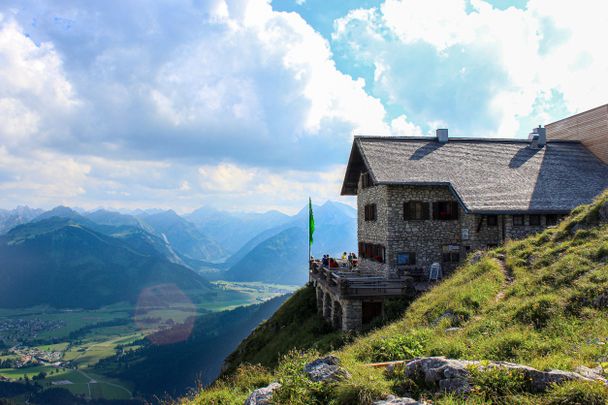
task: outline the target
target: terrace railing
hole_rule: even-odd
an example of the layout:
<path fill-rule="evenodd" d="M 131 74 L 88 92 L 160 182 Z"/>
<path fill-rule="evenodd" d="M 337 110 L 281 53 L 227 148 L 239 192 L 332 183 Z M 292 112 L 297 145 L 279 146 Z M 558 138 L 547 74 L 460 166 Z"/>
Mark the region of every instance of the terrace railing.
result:
<path fill-rule="evenodd" d="M 316 280 L 332 291 L 343 297 L 378 297 L 401 296 L 412 296 L 416 295 L 416 291 L 413 278 L 407 276 L 397 279 L 388 279 L 382 276 L 367 274 L 360 274 L 354 271 L 350 271 L 338 268 L 329 268 L 322 266 L 311 266 L 310 277 Z"/>

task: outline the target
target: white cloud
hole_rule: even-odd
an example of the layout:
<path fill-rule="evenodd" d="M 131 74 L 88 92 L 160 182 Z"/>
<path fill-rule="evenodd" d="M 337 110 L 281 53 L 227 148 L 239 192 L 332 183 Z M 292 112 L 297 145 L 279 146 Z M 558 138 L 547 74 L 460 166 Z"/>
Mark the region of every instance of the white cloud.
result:
<path fill-rule="evenodd" d="M 327 180 L 328 173 L 334 173 L 337 163 L 346 160 L 352 133 L 389 133 L 381 101 L 367 94 L 363 80 L 350 77 L 336 69 L 328 42 L 297 14 L 274 11 L 267 0 L 216 0 L 195 5 L 153 4 L 143 14 L 136 3 L 67 5 L 38 2 L 3 10 L 7 14 L 0 21 L 0 58 L 4 59 L 0 66 L 0 142 L 7 157 L 0 164 L 3 204 L 27 203 L 48 206 L 61 202 L 85 207 L 106 206 L 195 208 L 212 197 L 226 205 L 263 209 L 263 206 L 293 210 L 310 194 L 335 198 L 339 191 L 337 179 Z M 35 179 L 35 169 L 50 174 Z M 41 159 L 35 164 L 28 166 L 29 159 Z"/>
<path fill-rule="evenodd" d="M 266 169 L 246 167 L 235 164 L 222 163 L 217 165 L 201 167 L 198 171 L 198 182 L 201 193 L 199 197 L 205 204 L 230 210 L 261 211 L 272 209 L 278 209 L 288 212 L 293 213 L 302 208 L 310 196 L 315 203 L 338 199 L 345 169 L 345 165 L 334 165 L 328 170 L 321 172 L 309 170 L 288 170 L 281 173 Z M 352 203 L 352 198 L 340 199 L 346 203 Z"/>
<path fill-rule="evenodd" d="M 391 121 L 391 134 L 395 135 L 404 136 L 419 136 L 423 135 L 422 131 L 420 127 L 408 121 L 406 116 L 402 115 Z"/>
<path fill-rule="evenodd" d="M 63 122 L 78 104 L 71 85 L 65 76 L 60 58 L 51 43 L 36 44 L 23 33 L 17 23 L 3 19 L 0 27 L 0 144 L 14 147 L 21 143 L 30 148 L 32 142 L 41 142 L 52 132 L 64 129 Z"/>
<path fill-rule="evenodd" d="M 350 48 L 350 56 L 375 66 L 373 92 L 391 103 L 403 106 L 409 117 L 417 123 L 442 120 L 462 131 L 462 135 L 495 136 L 513 136 L 527 134 L 527 125 L 561 118 L 565 110 L 576 112 L 606 103 L 608 99 L 608 53 L 599 51 L 605 47 L 604 38 L 608 37 L 608 6 L 604 1 L 558 2 L 546 0 L 530 0 L 524 10 L 511 7 L 501 11 L 482 0 L 445 2 L 437 0 L 386 0 L 380 7 L 353 11 L 335 23 L 334 41 Z"/>

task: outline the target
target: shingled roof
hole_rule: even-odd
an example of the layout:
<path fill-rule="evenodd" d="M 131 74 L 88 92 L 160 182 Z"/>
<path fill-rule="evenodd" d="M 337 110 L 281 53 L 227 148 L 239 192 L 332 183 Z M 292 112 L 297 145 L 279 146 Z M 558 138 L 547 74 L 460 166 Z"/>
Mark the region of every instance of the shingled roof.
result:
<path fill-rule="evenodd" d="M 608 168 L 578 141 L 550 141 L 541 149 L 529 147 L 529 141 L 521 140 L 450 138 L 448 143 L 440 143 L 433 137 L 416 138 L 406 137 L 376 137 L 358 136 L 354 141 L 342 189 L 342 195 L 356 195 L 358 180 L 361 172 L 369 171 L 374 184 L 429 185 L 446 185 L 450 188 L 468 212 L 486 213 L 544 212 L 564 213 L 583 203 L 589 203 L 608 186 Z"/>

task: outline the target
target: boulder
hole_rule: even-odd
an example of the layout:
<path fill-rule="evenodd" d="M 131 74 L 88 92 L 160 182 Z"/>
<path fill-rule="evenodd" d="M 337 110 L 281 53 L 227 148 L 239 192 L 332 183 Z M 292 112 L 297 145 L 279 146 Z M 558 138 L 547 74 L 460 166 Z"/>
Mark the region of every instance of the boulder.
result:
<path fill-rule="evenodd" d="M 383 400 L 374 401 L 372 405 L 423 405 L 424 403 L 415 400 L 411 398 L 405 397 L 400 397 L 390 396 Z"/>
<path fill-rule="evenodd" d="M 252 392 L 243 405 L 267 405 L 271 404 L 271 400 L 273 392 L 277 389 L 281 387 L 281 384 L 274 382 L 267 386 L 256 390 Z"/>
<path fill-rule="evenodd" d="M 599 366 L 595 368 L 591 368 L 584 366 L 578 366 L 574 371 L 579 374 L 585 377 L 596 380 L 600 380 L 604 379 L 602 375 L 603 371 L 603 367 Z"/>
<path fill-rule="evenodd" d="M 585 368 L 579 368 L 577 372 L 564 371 L 560 370 L 542 371 L 527 366 L 514 363 L 494 361 L 482 363 L 478 361 L 467 360 L 447 359 L 443 357 L 427 357 L 413 360 L 405 365 L 405 375 L 415 381 L 422 381 L 428 386 L 435 386 L 441 391 L 461 394 L 471 391 L 470 373 L 469 368 L 473 366 L 484 368 L 498 367 L 513 370 L 520 370 L 529 382 L 529 391 L 535 393 L 546 391 L 553 384 L 572 380 L 589 381 L 593 380 L 602 382 L 608 385 L 608 381 L 600 375 L 597 370 Z"/>
<path fill-rule="evenodd" d="M 348 372 L 340 367 L 340 360 L 334 356 L 328 356 L 323 358 L 317 359 L 305 365 L 304 371 L 313 382 L 335 382 L 346 378 L 350 378 Z"/>

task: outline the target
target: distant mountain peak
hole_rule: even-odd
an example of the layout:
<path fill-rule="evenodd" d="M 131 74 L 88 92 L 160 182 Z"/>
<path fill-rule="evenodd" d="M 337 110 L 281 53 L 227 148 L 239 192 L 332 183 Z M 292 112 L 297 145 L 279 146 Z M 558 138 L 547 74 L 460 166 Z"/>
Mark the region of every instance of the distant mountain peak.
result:
<path fill-rule="evenodd" d="M 33 221 L 38 221 L 49 218 L 53 217 L 70 218 L 78 218 L 76 219 L 84 218 L 79 213 L 71 208 L 66 206 L 61 205 L 52 209 L 41 214 L 33 219 Z"/>

